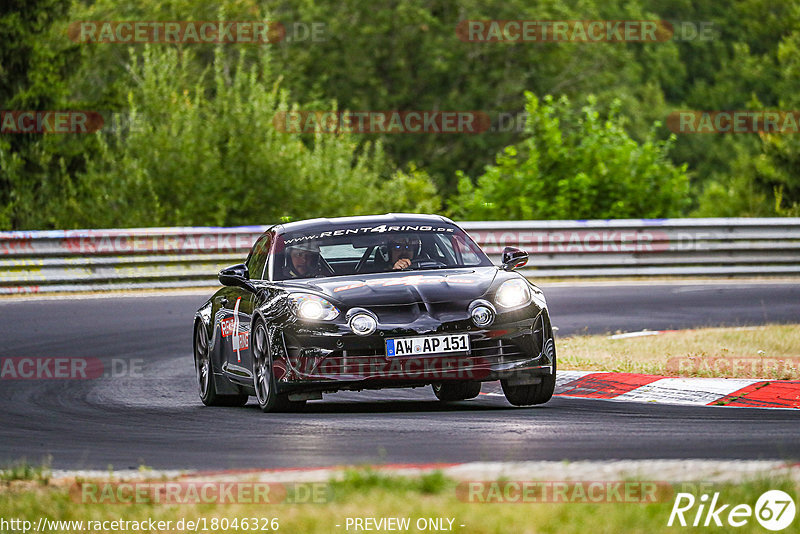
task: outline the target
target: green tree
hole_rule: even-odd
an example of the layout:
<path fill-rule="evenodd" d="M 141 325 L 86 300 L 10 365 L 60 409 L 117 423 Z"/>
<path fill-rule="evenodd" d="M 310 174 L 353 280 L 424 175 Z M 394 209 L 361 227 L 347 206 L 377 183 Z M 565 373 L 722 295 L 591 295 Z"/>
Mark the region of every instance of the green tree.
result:
<path fill-rule="evenodd" d="M 666 19 L 686 22 L 689 26 L 710 23 L 710 39 L 700 36 L 690 39 L 676 38 L 680 69 L 668 71 L 674 83 L 664 84 L 666 101 L 675 109 L 722 110 L 772 109 L 784 106 L 787 97 L 798 93 L 797 77 L 789 78 L 785 70 L 786 57 L 781 57 L 787 41 L 800 25 L 800 5 L 797 1 L 747 0 L 724 2 L 713 0 L 647 0 L 648 7 Z M 774 164 L 766 154 L 772 151 L 765 140 L 754 134 L 720 135 L 679 135 L 671 153 L 673 161 L 688 163 L 693 176 L 695 205 L 694 216 L 755 216 L 774 215 L 774 189 L 780 179 L 772 177 Z"/>
<path fill-rule="evenodd" d="M 523 91 L 527 88 L 538 94 L 564 94 L 577 99 L 586 92 L 597 95 L 599 108 L 607 108 L 615 98 L 622 100 L 622 112 L 631 118 L 629 125 L 634 137 L 647 135 L 651 122 L 667 113 L 660 84 L 674 81 L 674 74 L 681 69 L 675 43 L 476 43 L 460 41 L 455 29 L 460 21 L 470 19 L 656 19 L 635 3 L 619 0 L 609 2 L 504 0 L 451 2 L 419 0 L 316 2 L 308 0 L 281 0 L 264 5 L 254 0 L 225 0 L 213 5 L 185 0 L 144 0 L 133 3 L 99 0 L 90 4 L 74 3 L 71 20 L 206 20 L 224 17 L 243 20 L 264 19 L 283 21 L 288 31 L 287 39 L 273 46 L 226 46 L 225 54 L 234 54 L 233 49 L 245 48 L 247 64 L 256 63 L 262 50 L 269 48 L 283 78 L 283 84 L 297 101 L 312 109 L 330 109 L 332 100 L 345 110 L 473 110 L 486 112 L 495 118 L 501 113 L 512 114 L 524 111 Z M 477 173 L 497 151 L 521 138 L 521 130 L 498 128 L 481 135 L 439 134 L 370 136 L 365 140 L 380 140 L 389 156 L 401 167 L 413 163 L 432 177 L 445 195 L 455 190 L 454 169 Z M 82 46 L 85 57 L 73 81 L 76 92 L 92 100 L 101 100 L 114 109 L 125 106 L 127 50 L 119 45 Z M 213 61 L 213 46 L 193 44 L 181 46 L 194 51 L 192 71 L 196 77 Z M 298 41 L 295 27 L 313 24 L 322 25 L 321 40 Z M 207 78 L 207 90 L 215 90 Z M 130 49 L 140 54 L 140 46 Z"/>
<path fill-rule="evenodd" d="M 589 98 L 579 114 L 574 112 L 565 96 L 557 100 L 547 95 L 541 103 L 534 94 L 527 92 L 527 138 L 518 144 L 507 147 L 474 183 L 463 173 L 459 174 L 458 194 L 451 199 L 449 205 L 450 212 L 455 218 L 484 220 L 617 218 L 638 217 L 665 217 L 681 215 L 685 207 L 689 183 L 685 166 L 677 167 L 670 162 L 667 155 L 672 140 L 664 142 L 651 139 L 639 144 L 626 133 L 623 120 L 613 109 L 606 120 L 600 118 L 594 98 Z"/>
<path fill-rule="evenodd" d="M 524 91 L 568 97 L 568 110 L 559 111 L 567 129 L 584 120 L 580 107 L 590 93 L 597 98 L 591 106 L 602 118 L 610 114 L 639 147 L 670 138 L 666 127 L 651 128 L 673 110 L 798 109 L 797 31 L 800 26 L 800 2 L 769 0 L 608 0 L 465 0 L 456 4 L 442 0 L 394 0 L 323 2 L 308 0 L 223 0 L 213 3 L 184 0 L 6 0 L 0 8 L 0 109 L 81 109 L 137 115 L 146 125 L 163 117 L 186 121 L 187 142 L 171 139 L 161 130 L 80 136 L 0 135 L 0 228 L 47 228 L 196 219 L 203 191 L 222 195 L 222 206 L 213 201 L 213 221 L 262 221 L 262 198 L 231 196 L 238 186 L 221 178 L 216 186 L 186 177 L 190 170 L 220 173 L 220 160 L 244 183 L 252 184 L 254 168 L 272 176 L 304 172 L 325 175 L 326 164 L 335 172 L 370 167 L 357 175 L 374 177 L 356 193 L 332 178 L 332 186 L 297 177 L 298 200 L 290 205 L 292 213 L 345 213 L 341 192 L 346 190 L 352 209 L 435 209 L 441 196 L 458 193 L 459 176 L 477 177 L 503 147 L 516 146 L 522 161 L 529 132 L 499 128 L 477 135 L 355 135 L 346 137 L 284 136 L 279 143 L 258 132 L 252 145 L 290 149 L 298 157 L 269 161 L 243 141 L 226 140 L 250 132 L 241 122 L 236 131 L 213 127 L 210 140 L 199 134 L 198 117 L 213 121 L 210 105 L 223 106 L 218 91 L 229 97 L 234 77 L 255 69 L 259 90 L 272 91 L 279 77 L 286 105 L 297 101 L 300 109 L 399 110 L 472 110 L 511 114 L 525 111 Z M 676 167 L 687 162 L 693 186 L 684 196 L 698 216 L 794 214 L 799 201 L 797 135 L 679 135 L 663 147 Z M 145 89 L 138 75 L 145 59 L 144 44 L 75 43 L 67 36 L 71 22 L 89 20 L 279 20 L 287 26 L 290 38 L 276 45 L 156 44 L 153 50 L 176 53 L 182 81 L 165 80 L 170 92 L 147 89 L 154 96 L 184 95 L 203 112 L 182 109 L 182 97 L 156 105 L 142 100 Z M 711 34 L 654 43 L 470 43 L 457 38 L 456 24 L 468 19 L 589 20 L 663 19 L 697 25 L 711 22 Z M 210 161 L 196 166 L 189 155 L 179 153 L 159 171 L 153 160 L 167 149 L 192 151 L 198 145 Z M 298 41 L 294 24 L 323 24 L 322 41 Z M 125 177 L 113 167 L 114 158 L 127 158 Z M 605 210 L 642 216 L 650 212 L 645 204 L 641 210 Z M 296 193 L 279 183 L 271 188 L 289 198 Z M 175 183 L 169 188 L 158 174 L 175 173 Z M 117 208 L 112 217 L 99 208 L 106 200 Z M 262 66 L 266 54 L 272 59 L 269 76 Z M 146 147 L 147 134 L 162 146 Z M 564 187 L 572 205 L 575 187 Z M 598 195 L 617 194 L 598 185 Z M 215 65 L 223 65 L 221 86 Z M 183 129 L 168 132 L 182 137 Z"/>
<path fill-rule="evenodd" d="M 699 216 L 800 216 L 800 141 L 797 130 L 780 132 L 765 132 L 744 135 L 756 146 L 756 150 L 739 150 L 732 160 L 729 173 L 718 176 L 706 186 L 700 196 L 698 209 L 693 214 Z M 796 118 L 800 105 L 800 31 L 796 31 L 782 39 L 777 49 L 778 79 L 775 83 L 775 94 L 780 95 L 776 103 L 762 103 L 754 93 L 747 109 L 793 111 Z"/>
<path fill-rule="evenodd" d="M 482 135 L 427 134 L 423 135 L 386 135 L 381 137 L 388 154 L 402 166 L 412 161 L 431 175 L 446 195 L 455 191 L 454 170 L 461 169 L 474 176 L 498 150 L 522 138 L 522 131 L 502 128 L 496 119 L 500 113 L 513 114 L 524 112 L 523 92 L 527 89 L 537 94 L 565 95 L 577 99 L 588 92 L 597 95 L 599 109 L 607 109 L 614 99 L 619 99 L 634 136 L 646 136 L 652 121 L 667 114 L 659 83 L 679 66 L 675 43 L 485 43 L 461 41 L 456 34 L 457 23 L 464 20 L 509 19 L 540 20 L 657 19 L 635 2 L 612 0 L 607 2 L 547 0 L 460 1 L 420 0 L 317 2 L 307 0 L 293 0 L 274 3 L 274 16 L 280 20 L 324 23 L 325 40 L 301 46 L 287 41 L 278 47 L 280 61 L 289 89 L 303 101 L 334 99 L 344 108 L 355 110 L 483 110 L 495 119 L 494 129 Z"/>
<path fill-rule="evenodd" d="M 69 63 L 74 57 L 74 47 L 53 38 L 51 31 L 54 24 L 65 17 L 70 4 L 70 0 L 6 0 L 0 6 L 0 110 L 43 110 L 63 108 L 68 94 L 65 82 Z M 38 134 L 10 134 L 0 136 L 0 228 L 19 228 L 34 219 L 40 221 L 42 217 L 40 199 L 49 196 L 53 202 L 62 199 L 69 189 L 64 176 L 75 164 L 80 165 L 82 148 L 71 139 L 43 139 Z"/>
<path fill-rule="evenodd" d="M 392 167 L 379 143 L 360 145 L 352 135 L 317 133 L 308 146 L 298 136 L 280 131 L 273 122 L 277 114 L 291 109 L 288 91 L 282 89 L 268 54 L 263 55 L 260 62 L 246 67 L 243 55 L 233 64 L 220 47 L 208 76 L 212 78 L 214 91 L 207 91 L 204 78 L 193 76 L 191 53 L 153 46 L 145 48 L 129 68 L 132 88 L 129 95 L 130 126 L 117 129 L 110 140 L 102 139 L 100 156 L 87 159 L 87 171 L 79 180 L 95 203 L 85 203 L 80 211 L 70 215 L 82 224 L 95 226 L 212 224 L 227 225 L 277 222 L 282 216 L 297 219 L 320 216 L 354 215 L 399 208 L 411 211 L 424 211 L 438 208 L 434 187 L 425 175 L 395 173 L 396 178 L 386 181 Z M 392 194 L 386 194 L 390 180 Z"/>

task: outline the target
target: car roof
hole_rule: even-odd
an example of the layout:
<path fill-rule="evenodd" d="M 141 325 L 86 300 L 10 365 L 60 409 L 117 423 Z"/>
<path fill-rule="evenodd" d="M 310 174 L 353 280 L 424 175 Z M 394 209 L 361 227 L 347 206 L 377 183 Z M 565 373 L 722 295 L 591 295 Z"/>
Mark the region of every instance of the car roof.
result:
<path fill-rule="evenodd" d="M 355 225 L 408 224 L 439 224 L 443 223 L 454 224 L 450 219 L 439 215 L 404 213 L 390 213 L 382 215 L 375 215 L 329 218 L 318 218 L 279 224 L 272 228 L 278 233 L 296 232 L 311 229 L 316 229 Z"/>

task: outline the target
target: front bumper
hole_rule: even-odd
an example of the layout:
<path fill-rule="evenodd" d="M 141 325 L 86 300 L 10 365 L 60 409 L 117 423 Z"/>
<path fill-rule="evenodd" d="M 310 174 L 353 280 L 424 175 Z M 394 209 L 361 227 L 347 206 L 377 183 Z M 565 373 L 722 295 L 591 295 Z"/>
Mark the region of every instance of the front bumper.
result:
<path fill-rule="evenodd" d="M 525 380 L 552 374 L 555 355 L 552 332 L 546 311 L 542 310 L 536 317 L 503 324 L 496 324 L 485 330 L 474 327 L 468 319 L 437 323 L 424 332 L 413 332 L 396 328 L 383 328 L 368 336 L 359 336 L 342 330 L 325 332 L 312 330 L 300 323 L 285 327 L 276 340 L 282 342 L 282 357 L 274 360 L 274 373 L 282 390 L 313 389 L 344 389 L 420 385 L 449 380 L 489 381 L 510 378 Z M 445 335 L 469 333 L 471 350 L 467 353 L 452 353 L 386 358 L 385 339 L 426 335 Z"/>

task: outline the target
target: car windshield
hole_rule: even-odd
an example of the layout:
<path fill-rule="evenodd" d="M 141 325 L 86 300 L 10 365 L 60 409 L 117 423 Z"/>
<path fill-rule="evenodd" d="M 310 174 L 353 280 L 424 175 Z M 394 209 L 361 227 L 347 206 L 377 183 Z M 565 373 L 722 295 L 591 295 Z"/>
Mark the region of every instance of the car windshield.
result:
<path fill-rule="evenodd" d="M 272 270 L 274 280 L 281 280 L 399 271 L 438 269 L 461 267 L 490 266 L 491 262 L 469 236 L 457 227 L 445 224 L 438 226 L 416 224 L 379 225 L 374 227 L 354 226 L 313 228 L 278 235 L 273 249 Z"/>

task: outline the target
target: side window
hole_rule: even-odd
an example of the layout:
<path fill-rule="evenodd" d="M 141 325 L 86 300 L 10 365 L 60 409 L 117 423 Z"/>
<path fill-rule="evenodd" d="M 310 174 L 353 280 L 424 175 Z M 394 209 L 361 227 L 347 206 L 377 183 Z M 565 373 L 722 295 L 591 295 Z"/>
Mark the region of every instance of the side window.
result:
<path fill-rule="evenodd" d="M 251 253 L 247 261 L 247 265 L 250 278 L 256 280 L 264 279 L 264 274 L 266 262 L 268 256 L 272 238 L 272 235 L 268 233 L 260 237 L 252 248 Z"/>
<path fill-rule="evenodd" d="M 458 259 L 455 255 L 452 245 L 448 237 L 436 236 L 435 243 L 437 258 L 432 258 L 450 265 L 454 265 L 458 264 Z"/>
<path fill-rule="evenodd" d="M 481 259 L 467 240 L 462 235 L 455 235 L 453 238 L 453 243 L 457 257 L 460 256 L 462 265 L 468 266 L 481 264 Z"/>

